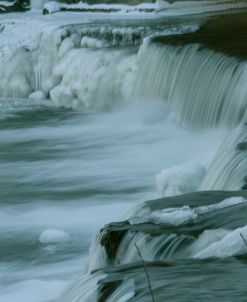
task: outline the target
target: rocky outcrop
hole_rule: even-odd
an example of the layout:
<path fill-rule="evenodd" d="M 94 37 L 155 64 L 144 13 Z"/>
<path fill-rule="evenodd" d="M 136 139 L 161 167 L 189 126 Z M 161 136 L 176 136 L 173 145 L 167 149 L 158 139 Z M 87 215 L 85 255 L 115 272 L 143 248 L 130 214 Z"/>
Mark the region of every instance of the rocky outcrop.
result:
<path fill-rule="evenodd" d="M 222 302 L 226 300 L 225 285 L 232 287 L 231 294 L 240 297 L 245 297 L 243 290 L 245 286 L 243 277 L 247 271 L 247 267 L 241 260 L 246 254 L 246 247 L 241 236 L 247 237 L 246 217 L 247 213 L 247 192 L 241 191 L 226 192 L 222 191 L 210 191 L 206 192 L 200 192 L 148 201 L 133 209 L 132 213 L 127 220 L 109 224 L 101 230 L 97 240 L 96 248 L 90 256 L 100 255 L 99 250 L 103 249 L 105 253 L 105 263 L 101 262 L 101 267 L 95 268 L 77 280 L 58 302 L 86 302 L 91 301 L 96 302 L 116 302 L 120 301 L 139 302 L 152 301 L 148 281 L 145 270 L 148 274 L 151 285 L 152 294 L 157 302 L 166 301 L 191 301 L 191 291 L 195 301 L 208 301 L 208 297 L 212 296 L 215 292 L 215 286 L 224 293 L 216 300 Z M 239 259 L 238 269 L 232 269 L 231 262 L 234 266 Z M 228 257 L 234 257 L 234 260 L 221 260 Z M 152 214 L 156 214 L 156 219 L 150 220 Z M 237 283 L 242 285 L 237 288 L 233 285 Z M 143 258 L 138 254 L 137 246 Z M 194 280 L 196 280 L 196 291 Z"/>

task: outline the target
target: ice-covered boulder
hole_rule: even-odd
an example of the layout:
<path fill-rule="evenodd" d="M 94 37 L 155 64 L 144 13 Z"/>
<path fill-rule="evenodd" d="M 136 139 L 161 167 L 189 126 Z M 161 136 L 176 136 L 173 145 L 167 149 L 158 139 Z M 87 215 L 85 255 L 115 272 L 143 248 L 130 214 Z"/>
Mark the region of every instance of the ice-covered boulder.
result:
<path fill-rule="evenodd" d="M 63 230 L 55 229 L 46 229 L 48 230 L 44 230 L 39 237 L 39 239 L 40 243 L 45 244 L 55 244 L 64 243 L 70 241 L 70 235 L 64 231 Z"/>
<path fill-rule="evenodd" d="M 52 1 L 45 3 L 45 4 L 43 8 L 43 15 L 52 14 L 60 11 L 60 5 L 59 3 L 54 1 Z"/>

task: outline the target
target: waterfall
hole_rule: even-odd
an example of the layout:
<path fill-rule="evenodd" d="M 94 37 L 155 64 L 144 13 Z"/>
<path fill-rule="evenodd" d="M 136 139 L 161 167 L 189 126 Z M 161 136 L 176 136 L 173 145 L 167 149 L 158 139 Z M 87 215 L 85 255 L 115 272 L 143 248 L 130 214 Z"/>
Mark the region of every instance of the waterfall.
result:
<path fill-rule="evenodd" d="M 124 221 L 110 224 L 102 229 L 93 247 L 91 260 L 96 261 L 95 257 L 100 257 L 100 267 L 96 267 L 88 273 L 80 278 L 64 293 L 59 302 L 109 301 L 107 302 L 131 301 L 134 296 L 135 301 L 151 301 L 146 284 L 147 280 L 136 247 L 138 246 L 146 263 L 155 295 L 159 301 L 163 301 L 168 288 L 164 287 L 167 280 L 169 267 L 174 267 L 173 263 L 186 260 L 211 258 L 223 258 L 246 254 L 246 248 L 240 235 L 247 236 L 246 216 L 247 210 L 247 192 L 218 192 L 212 191 L 194 193 L 145 202 L 137 208 L 132 213 L 135 224 Z M 101 254 L 96 249 L 102 249 L 102 243 L 109 258 L 102 261 Z M 165 288 L 165 292 L 160 292 L 161 288 Z M 178 273 L 177 278 L 184 274 Z M 185 267 L 188 267 L 188 262 L 185 262 Z"/>
<path fill-rule="evenodd" d="M 215 156 L 209 168 L 205 178 L 200 186 L 200 190 L 238 190 L 242 188 L 246 189 L 247 177 L 247 125 L 245 124 L 239 126 L 231 132 L 229 136 L 225 140 Z"/>
<path fill-rule="evenodd" d="M 155 43 L 146 39 L 139 47 L 139 52 L 137 47 L 147 32 L 142 28 L 133 30 L 112 28 L 104 29 L 100 32 L 97 28 L 91 30 L 75 26 L 69 26 L 52 31 L 48 36 L 44 34 L 37 38 L 38 49 L 17 48 L 9 60 L 0 63 L 2 74 L 0 81 L 0 97 L 27 97 L 37 90 L 54 101 L 58 105 L 69 107 L 81 106 L 87 108 L 110 108 L 143 100 L 162 99 L 170 106 L 171 114 L 178 123 L 188 127 L 198 128 L 221 127 L 234 127 L 247 118 L 247 66 L 246 62 L 204 49 L 197 45 L 174 46 Z"/>
<path fill-rule="evenodd" d="M 163 98 L 169 105 L 174 114 L 177 121 L 181 124 L 198 128 L 205 128 L 215 126 L 226 126 L 231 127 L 236 125 L 246 117 L 247 113 L 247 87 L 245 84 L 247 80 L 247 64 L 234 58 L 230 58 L 210 50 L 202 50 L 199 45 L 173 46 L 150 43 L 140 52 L 139 63 L 139 68 L 135 86 L 134 96 L 143 97 L 152 97 Z"/>

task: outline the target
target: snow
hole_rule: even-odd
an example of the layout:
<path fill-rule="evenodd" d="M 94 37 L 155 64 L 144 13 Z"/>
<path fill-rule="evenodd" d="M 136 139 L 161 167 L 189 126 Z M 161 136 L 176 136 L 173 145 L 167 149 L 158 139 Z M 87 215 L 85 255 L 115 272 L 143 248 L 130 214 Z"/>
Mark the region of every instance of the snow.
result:
<path fill-rule="evenodd" d="M 0 5 L 3 6 L 8 7 L 12 6 L 14 2 L 4 1 L 0 1 Z"/>
<path fill-rule="evenodd" d="M 23 46 L 27 47 L 28 49 L 36 47 L 35 43 L 37 36 L 50 32 L 56 28 L 67 24 L 86 23 L 98 19 L 100 14 L 100 20 L 107 19 L 129 19 L 136 18 L 145 19 L 149 18 L 153 19 L 162 16 L 170 16 L 191 14 L 212 11 L 224 10 L 232 8 L 240 8 L 247 7 L 246 1 L 239 1 L 233 4 L 231 0 L 227 0 L 222 3 L 222 1 L 215 1 L 213 4 L 212 1 L 179 1 L 172 4 L 158 1 L 153 4 L 149 4 L 145 3 L 135 6 L 115 4 L 110 5 L 103 4 L 91 5 L 81 2 L 75 5 L 69 5 L 63 4 L 63 7 L 72 8 L 108 9 L 111 8 L 120 10 L 114 13 L 93 13 L 59 12 L 53 15 L 47 15 L 43 16 L 41 10 L 34 10 L 23 13 L 18 13 L 4 14 L 0 15 L 0 63 L 7 58 L 12 51 L 18 47 Z M 144 10 L 147 9 L 153 9 L 154 11 L 149 14 L 139 10 Z M 5 4 L 6 1 L 0 1 Z M 44 5 L 52 5 L 48 3 Z"/>
<path fill-rule="evenodd" d="M 51 2 L 47 2 L 44 6 L 43 9 L 47 11 L 50 14 L 57 12 L 61 11 L 60 10 L 60 4 L 54 1 L 49 1 Z"/>
<path fill-rule="evenodd" d="M 194 258 L 197 258 L 202 259 L 215 257 L 220 258 L 224 258 L 247 253 L 246 252 L 246 246 L 243 238 L 241 237 L 247 238 L 247 226 L 245 226 L 229 232 L 219 240 L 214 242 L 210 244 L 200 251 L 194 255 Z"/>
<path fill-rule="evenodd" d="M 49 229 L 42 232 L 39 238 L 40 243 L 45 244 L 55 244 L 62 243 L 70 241 L 70 235 L 64 231 L 63 230 L 55 229 Z"/>
<path fill-rule="evenodd" d="M 77 4 L 63 4 L 63 7 L 67 8 L 82 9 L 93 9 L 98 10 L 103 9 L 101 10 L 108 9 L 112 9 L 126 11 L 134 10 L 138 10 L 143 9 L 141 10 L 150 9 L 161 9 L 168 8 L 170 4 L 169 3 L 162 0 L 159 0 L 154 3 L 143 3 L 133 6 L 134 5 L 120 4 L 103 4 L 105 3 L 99 4 L 88 4 L 82 1 Z"/>
<path fill-rule="evenodd" d="M 82 1 L 77 4 L 63 4 L 62 7 L 69 9 L 78 9 L 85 10 L 89 9 L 102 10 L 114 10 L 119 11 L 115 13 L 126 14 L 143 14 L 147 15 L 148 13 L 144 10 L 148 11 L 153 10 L 155 14 L 160 13 L 170 15 L 179 15 L 196 13 L 201 13 L 211 11 L 216 11 L 223 10 L 231 8 L 242 8 L 247 6 L 245 1 L 241 0 L 235 3 L 231 0 L 227 0 L 223 1 L 219 0 L 213 1 L 200 1 L 196 0 L 192 1 L 172 1 L 156 0 L 156 3 L 142 3 L 136 6 L 124 4 L 88 4 Z"/>
<path fill-rule="evenodd" d="M 169 169 L 164 169 L 157 175 L 156 180 L 157 192 L 158 198 L 183 194 L 193 192 L 197 190 L 207 170 L 202 166 L 198 164 L 190 163 L 182 166 L 176 166 Z"/>
<path fill-rule="evenodd" d="M 130 218 L 129 221 L 132 224 L 138 224 L 142 223 L 149 222 L 157 224 L 168 224 L 176 226 L 183 225 L 195 221 L 200 215 L 204 215 L 211 212 L 236 205 L 242 203 L 247 202 L 243 197 L 233 197 L 224 200 L 216 204 L 197 207 L 193 208 L 189 206 L 185 206 L 178 208 L 168 208 L 154 211 L 150 213 L 144 213 L 141 211 L 137 214 Z"/>

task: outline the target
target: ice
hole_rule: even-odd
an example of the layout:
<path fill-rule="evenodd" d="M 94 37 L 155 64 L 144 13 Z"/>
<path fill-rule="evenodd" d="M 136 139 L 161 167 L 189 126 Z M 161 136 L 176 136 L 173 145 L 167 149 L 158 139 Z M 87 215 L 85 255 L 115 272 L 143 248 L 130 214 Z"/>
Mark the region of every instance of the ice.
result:
<path fill-rule="evenodd" d="M 87 47 L 98 48 L 102 48 L 104 44 L 103 43 L 102 41 L 94 38 L 87 37 L 83 37 L 81 41 L 81 47 Z"/>
<path fill-rule="evenodd" d="M 181 166 L 176 166 L 171 168 L 162 170 L 156 177 L 157 195 L 158 198 L 183 194 L 195 191 L 197 190 L 206 172 L 205 168 L 201 165 L 193 163 L 189 163 Z"/>
<path fill-rule="evenodd" d="M 128 219 L 131 224 L 138 224 L 148 222 L 159 224 L 168 224 L 172 225 L 177 226 L 183 225 L 191 222 L 195 222 L 195 221 L 200 215 L 204 215 L 211 212 L 236 205 L 247 201 L 242 197 L 233 197 L 224 200 L 216 204 L 197 207 L 193 208 L 185 205 L 185 206 L 178 208 L 168 208 L 151 212 L 146 210 L 144 212 L 140 210 L 138 215 L 138 209 L 134 215 Z"/>
<path fill-rule="evenodd" d="M 247 248 L 243 238 L 241 237 L 247 238 L 247 226 L 244 226 L 233 231 L 229 231 L 222 239 L 215 242 L 214 242 L 208 246 L 207 246 L 199 252 L 194 255 L 194 258 L 198 258 L 203 259 L 212 257 L 223 258 L 239 255 L 247 253 Z"/>
<path fill-rule="evenodd" d="M 56 229 L 49 229 L 42 232 L 39 238 L 40 243 L 45 244 L 55 244 L 67 242 L 71 239 L 69 234 L 62 230 Z"/>
<path fill-rule="evenodd" d="M 45 4 L 43 8 L 43 10 L 50 14 L 55 13 L 60 11 L 60 6 L 58 2 L 52 1 L 50 1 L 46 3 Z"/>

